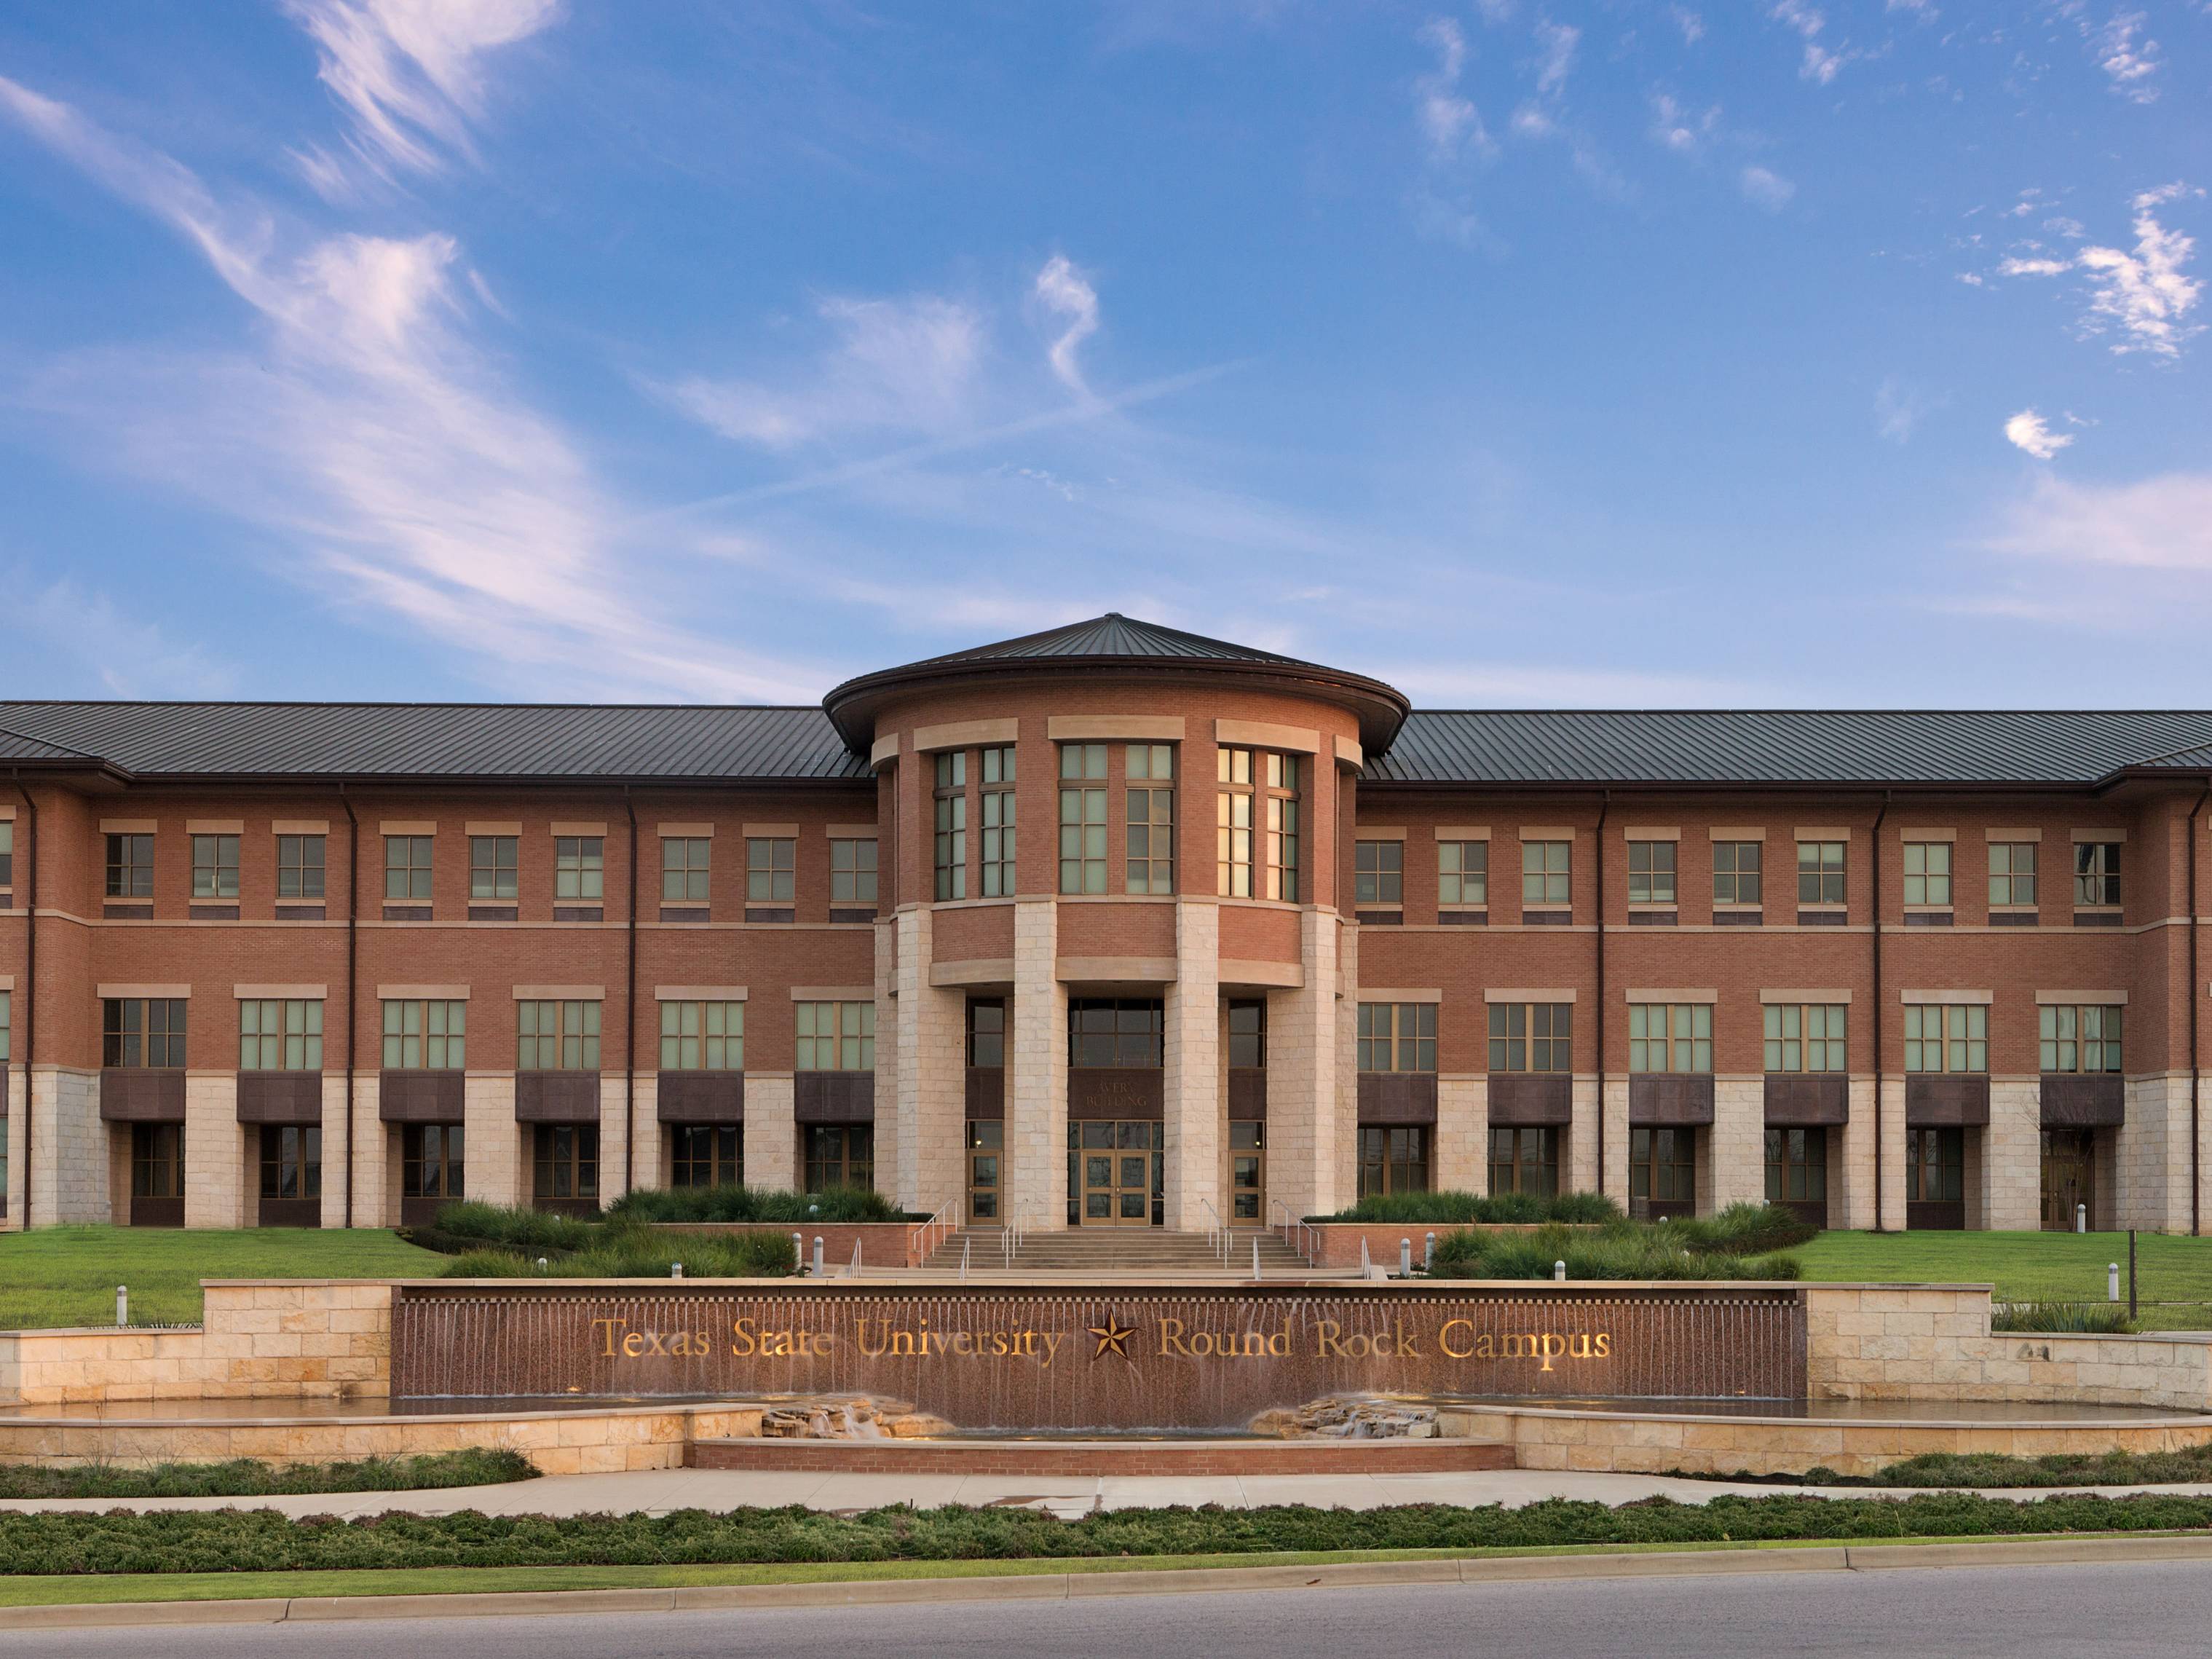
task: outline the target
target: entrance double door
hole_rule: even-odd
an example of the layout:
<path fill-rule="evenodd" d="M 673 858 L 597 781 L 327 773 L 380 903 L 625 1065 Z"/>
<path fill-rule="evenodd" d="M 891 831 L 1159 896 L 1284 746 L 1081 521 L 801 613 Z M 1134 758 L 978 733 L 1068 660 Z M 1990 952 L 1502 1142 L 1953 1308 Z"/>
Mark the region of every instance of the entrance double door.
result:
<path fill-rule="evenodd" d="M 2095 1133 L 2089 1130 L 2043 1130 L 2041 1158 L 2042 1225 L 2045 1231 L 2071 1231 L 2075 1228 L 2077 1206 L 2087 1206 L 2087 1225 L 2093 1230 L 2098 1226 L 2095 1197 Z"/>
<path fill-rule="evenodd" d="M 1085 1226 L 1157 1226 L 1164 1221 L 1164 1125 L 1157 1121 L 1098 1119 L 1071 1121 L 1068 1127 L 1070 1223 Z"/>

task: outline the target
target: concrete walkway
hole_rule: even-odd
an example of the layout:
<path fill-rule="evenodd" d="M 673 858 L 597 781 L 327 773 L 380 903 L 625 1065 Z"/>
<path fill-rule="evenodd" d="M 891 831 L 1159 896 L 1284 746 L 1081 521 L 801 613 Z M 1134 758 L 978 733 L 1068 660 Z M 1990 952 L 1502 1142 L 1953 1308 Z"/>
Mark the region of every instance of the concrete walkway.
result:
<path fill-rule="evenodd" d="M 828 1512 L 854 1512 L 902 1504 L 925 1509 L 950 1504 L 1030 1507 L 1071 1519 L 1100 1510 L 1212 1504 L 1231 1509 L 1279 1504 L 1362 1509 L 1419 1504 L 1519 1506 L 1558 1497 L 1617 1504 L 1658 1495 L 1697 1504 L 1726 1493 L 1766 1495 L 1793 1492 L 1837 1498 L 1910 1495 L 1929 1489 L 1821 1488 L 1759 1486 L 1638 1475 L 1514 1470 L 1469 1473 L 1181 1477 L 1024 1477 L 683 1470 L 557 1476 L 501 1485 L 422 1492 L 240 1498 L 101 1498 L 0 1501 L 0 1511 L 208 1510 L 233 1508 L 349 1517 L 399 1510 L 434 1516 L 471 1510 L 490 1515 L 626 1513 L 798 1505 Z M 2027 1499 L 2084 1492 L 2115 1497 L 2142 1487 L 1990 1490 L 1985 1496 Z M 2175 1495 L 2212 1496 L 2212 1483 L 2155 1487 Z"/>

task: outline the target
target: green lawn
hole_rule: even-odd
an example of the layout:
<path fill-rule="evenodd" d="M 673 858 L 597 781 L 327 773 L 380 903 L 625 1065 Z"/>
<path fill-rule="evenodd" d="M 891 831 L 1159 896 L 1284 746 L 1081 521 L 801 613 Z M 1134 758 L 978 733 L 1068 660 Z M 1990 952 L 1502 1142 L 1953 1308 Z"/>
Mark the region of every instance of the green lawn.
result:
<path fill-rule="evenodd" d="M 112 1324 L 115 1285 L 128 1285 L 134 1322 L 197 1322 L 202 1316 L 201 1279 L 424 1277 L 437 1273 L 445 1259 L 407 1243 L 388 1231 L 194 1231 L 74 1226 L 0 1235 L 0 1330 Z"/>
<path fill-rule="evenodd" d="M 2125 1233 L 1954 1232 L 1930 1231 L 1883 1234 L 1830 1231 L 1793 1252 L 1802 1261 L 1805 1279 L 1816 1280 L 1993 1283 L 1999 1298 L 2015 1300 L 2104 1301 L 2109 1262 L 2122 1264 L 2122 1297 L 2126 1294 L 2127 1238 Z M 2212 1239 L 2142 1233 L 2137 1241 L 2137 1285 L 2147 1328 L 2212 1328 Z"/>

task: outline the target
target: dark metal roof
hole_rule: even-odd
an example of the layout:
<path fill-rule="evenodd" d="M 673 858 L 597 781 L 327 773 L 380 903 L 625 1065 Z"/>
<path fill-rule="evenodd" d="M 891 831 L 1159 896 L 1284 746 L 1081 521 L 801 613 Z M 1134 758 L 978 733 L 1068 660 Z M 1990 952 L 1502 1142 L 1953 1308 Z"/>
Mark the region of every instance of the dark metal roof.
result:
<path fill-rule="evenodd" d="M 1500 710 L 1413 712 L 1389 752 L 1368 769 L 1373 782 L 1422 784 L 1907 784 L 2090 785 L 2124 769 L 2212 747 L 2212 711 Z"/>
<path fill-rule="evenodd" d="M 1012 659 L 1055 659 L 1080 658 L 1152 659 L 1273 664 L 1314 669 L 1323 665 L 1124 617 L 1119 613 L 1108 613 L 1101 617 L 1024 636 L 927 659 L 892 672 Z"/>
<path fill-rule="evenodd" d="M 78 762 L 88 764 L 98 764 L 97 758 L 19 732 L 0 730 L 0 763 L 33 763 Z"/>
<path fill-rule="evenodd" d="M 733 779 L 828 781 L 866 779 L 868 767 L 840 741 L 821 708 L 699 706 L 321 703 L 112 702 L 0 702 L 0 725 L 55 755 L 97 756 L 134 776 L 576 779 L 664 781 Z M 0 765 L 18 757 L 0 736 Z"/>

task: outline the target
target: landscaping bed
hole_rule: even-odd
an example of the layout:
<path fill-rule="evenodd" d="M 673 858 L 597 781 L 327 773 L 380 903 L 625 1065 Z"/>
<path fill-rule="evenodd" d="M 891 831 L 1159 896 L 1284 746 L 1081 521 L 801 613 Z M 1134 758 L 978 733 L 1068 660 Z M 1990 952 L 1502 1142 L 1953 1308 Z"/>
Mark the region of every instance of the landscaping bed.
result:
<path fill-rule="evenodd" d="M 209 1463 L 167 1463 L 143 1469 L 95 1465 L 55 1468 L 19 1465 L 0 1466 L 0 1499 L 99 1498 L 130 1499 L 180 1497 L 252 1497 L 420 1491 L 509 1483 L 538 1478 L 539 1472 L 526 1456 L 511 1450 L 472 1449 L 444 1453 L 273 1468 L 252 1458 Z"/>
<path fill-rule="evenodd" d="M 1633 1223 L 1618 1215 L 1597 1225 L 1547 1224 L 1529 1232 L 1462 1228 L 1441 1236 L 1429 1275 L 1436 1279 L 1552 1279 L 1561 1261 L 1570 1280 L 1793 1280 L 1803 1276 L 1800 1261 L 1786 1250 L 1814 1236 L 1814 1231 L 1781 1206 L 1742 1204 L 1730 1206 L 1711 1218 L 1652 1224 Z"/>
<path fill-rule="evenodd" d="M 1929 1453 L 1907 1459 L 1868 1475 L 1844 1475 L 1818 1465 L 1802 1474 L 1668 1471 L 1679 1478 L 1784 1486 L 1961 1488 L 2057 1488 L 2212 1483 L 2212 1444 L 2153 1452 L 2111 1451 L 2097 1454 L 2056 1454 L 2031 1457 L 1989 1453 Z"/>
<path fill-rule="evenodd" d="M 464 1201 L 446 1206 L 434 1226 L 412 1231 L 411 1237 L 447 1256 L 436 1276 L 469 1278 L 671 1278 L 676 1264 L 694 1278 L 788 1277 L 799 1270 L 791 1234 L 812 1229 L 841 1234 L 841 1260 L 849 1256 L 852 1224 L 885 1229 L 897 1236 L 902 1256 L 905 1229 L 900 1212 L 878 1194 L 847 1188 L 808 1194 L 740 1188 L 642 1191 L 625 1195 L 599 1218 L 580 1218 L 526 1208 Z"/>

